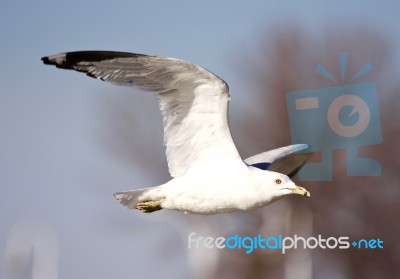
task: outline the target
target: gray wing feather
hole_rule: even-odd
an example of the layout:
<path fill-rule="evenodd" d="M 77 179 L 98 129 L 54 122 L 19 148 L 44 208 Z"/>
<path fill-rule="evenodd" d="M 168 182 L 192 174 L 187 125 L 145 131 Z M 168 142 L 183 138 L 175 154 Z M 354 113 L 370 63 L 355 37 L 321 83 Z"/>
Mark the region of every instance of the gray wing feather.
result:
<path fill-rule="evenodd" d="M 316 154 L 313 152 L 307 151 L 310 147 L 310 145 L 304 144 L 296 144 L 292 145 L 283 147 L 265 152 L 255 155 L 244 160 L 248 165 L 254 165 L 266 163 L 267 165 L 267 170 L 282 173 L 291 177 L 292 177 Z"/>
<path fill-rule="evenodd" d="M 78 51 L 58 54 L 41 58 L 43 62 L 64 69 L 68 69 L 86 73 L 88 76 L 121 85 L 138 87 L 143 90 L 155 92 L 159 101 L 159 106 L 163 116 L 164 132 L 164 140 L 169 170 L 172 177 L 176 177 L 185 173 L 189 167 L 206 154 L 209 147 L 215 145 L 240 159 L 232 140 L 228 125 L 227 114 L 229 96 L 227 83 L 212 73 L 196 65 L 177 59 L 122 52 L 104 51 Z"/>

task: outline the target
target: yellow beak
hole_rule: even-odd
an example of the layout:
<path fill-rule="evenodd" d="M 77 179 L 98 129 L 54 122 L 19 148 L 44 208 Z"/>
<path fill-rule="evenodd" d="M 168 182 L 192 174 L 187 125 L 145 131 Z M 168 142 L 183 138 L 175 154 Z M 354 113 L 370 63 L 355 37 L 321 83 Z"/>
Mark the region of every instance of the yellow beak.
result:
<path fill-rule="evenodd" d="M 293 192 L 291 193 L 298 194 L 304 196 L 310 197 L 311 196 L 309 191 L 302 187 L 298 186 L 296 186 L 296 188 L 289 189 Z"/>

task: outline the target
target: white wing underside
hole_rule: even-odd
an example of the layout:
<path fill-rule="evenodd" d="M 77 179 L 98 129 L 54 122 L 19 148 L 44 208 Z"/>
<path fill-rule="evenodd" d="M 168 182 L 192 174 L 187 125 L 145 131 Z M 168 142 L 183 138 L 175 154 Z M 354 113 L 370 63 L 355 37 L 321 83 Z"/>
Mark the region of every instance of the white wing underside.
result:
<path fill-rule="evenodd" d="M 89 76 L 120 85 L 137 87 L 143 90 L 154 92 L 158 98 L 164 126 L 164 141 L 169 170 L 172 177 L 181 176 L 193 165 L 205 158 L 210 158 L 215 150 L 218 150 L 218 156 L 232 156 L 240 159 L 231 137 L 228 125 L 227 115 L 229 96 L 227 84 L 221 79 L 210 72 L 200 67 L 178 59 L 129 53 L 96 51 L 85 51 L 65 53 L 42 58 L 44 63 L 54 65 L 60 68 L 69 69 L 85 72 Z"/>

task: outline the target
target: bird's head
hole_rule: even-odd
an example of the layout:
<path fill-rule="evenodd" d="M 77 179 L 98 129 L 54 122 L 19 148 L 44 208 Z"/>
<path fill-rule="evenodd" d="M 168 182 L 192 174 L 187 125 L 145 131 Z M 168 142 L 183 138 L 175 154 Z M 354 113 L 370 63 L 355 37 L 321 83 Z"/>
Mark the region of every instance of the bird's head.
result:
<path fill-rule="evenodd" d="M 257 192 L 260 193 L 260 198 L 265 202 L 269 203 L 274 201 L 286 195 L 295 194 L 310 197 L 310 192 L 304 188 L 296 185 L 289 177 L 284 174 L 276 172 L 271 171 L 267 171 L 256 169 L 258 180 L 258 186 Z"/>

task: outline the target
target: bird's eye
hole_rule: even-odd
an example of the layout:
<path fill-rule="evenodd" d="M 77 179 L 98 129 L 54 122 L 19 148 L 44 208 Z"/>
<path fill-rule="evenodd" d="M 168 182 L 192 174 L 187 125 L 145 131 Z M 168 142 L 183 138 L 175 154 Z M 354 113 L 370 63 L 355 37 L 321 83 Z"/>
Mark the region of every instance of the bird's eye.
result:
<path fill-rule="evenodd" d="M 280 179 L 276 179 L 275 182 L 277 184 L 281 184 L 282 182 L 282 180 Z"/>

